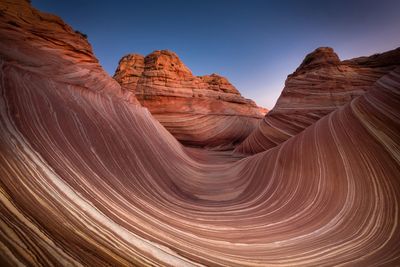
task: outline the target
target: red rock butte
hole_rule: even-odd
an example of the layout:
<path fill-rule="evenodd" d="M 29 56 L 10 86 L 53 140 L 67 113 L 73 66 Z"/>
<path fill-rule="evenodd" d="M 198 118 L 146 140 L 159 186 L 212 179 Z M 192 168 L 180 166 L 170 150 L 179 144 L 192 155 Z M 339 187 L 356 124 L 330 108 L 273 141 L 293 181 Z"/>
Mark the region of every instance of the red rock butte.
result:
<path fill-rule="evenodd" d="M 176 138 L 184 144 L 189 145 L 213 147 L 213 149 L 231 149 L 236 145 L 242 142 L 258 125 L 259 121 L 265 114 L 266 110 L 257 106 L 252 100 L 243 98 L 237 89 L 225 78 L 216 74 L 195 77 L 174 52 L 166 50 L 158 50 L 144 57 L 137 54 L 130 54 L 121 58 L 114 77 L 125 89 L 134 92 L 141 105 L 149 109 L 152 115 Z"/>
<path fill-rule="evenodd" d="M 262 146 L 265 150 L 250 156 L 239 153 L 185 147 L 140 103 L 141 95 L 136 93 L 137 88 L 147 93 L 145 84 L 155 85 L 158 78 L 143 78 L 146 68 L 145 58 L 143 74 L 135 81 L 134 75 L 122 86 L 106 73 L 98 63 L 87 40 L 56 16 L 43 13 L 33 8 L 27 0 L 3 0 L 0 4 L 0 266 L 400 266 L 400 238 L 399 213 L 400 191 L 400 76 L 396 50 L 370 57 L 341 62 L 330 49 L 323 48 L 308 56 L 300 68 L 290 77 L 274 110 L 299 110 L 292 124 L 282 121 L 282 129 L 300 128 L 287 132 L 292 137 L 280 138 L 270 149 L 261 138 L 250 149 Z M 226 83 L 223 78 L 211 76 L 204 78 L 192 78 L 207 88 Z M 163 70 L 172 68 L 182 81 L 191 76 L 190 71 L 176 60 L 180 71 L 176 72 L 176 66 L 163 66 Z M 159 51 L 146 59 L 164 62 Z M 155 96 L 167 91 L 163 80 Z M 232 87 L 228 86 L 230 94 L 241 98 Z M 304 84 L 316 84 L 305 91 Z M 137 83 L 135 91 L 127 86 Z M 219 90 L 205 89 L 223 95 Z M 317 110 L 314 115 L 304 110 Z M 303 125 L 304 117 L 311 118 Z"/>
<path fill-rule="evenodd" d="M 275 106 L 246 140 L 235 149 L 236 152 L 247 154 L 255 154 L 272 148 L 298 134 L 320 119 L 338 108 L 347 104 L 373 87 L 376 81 L 396 68 L 400 66 L 400 48 L 380 54 L 341 61 L 331 47 L 321 47 L 306 56 L 304 60 L 294 73 L 288 76 L 283 90 Z"/>

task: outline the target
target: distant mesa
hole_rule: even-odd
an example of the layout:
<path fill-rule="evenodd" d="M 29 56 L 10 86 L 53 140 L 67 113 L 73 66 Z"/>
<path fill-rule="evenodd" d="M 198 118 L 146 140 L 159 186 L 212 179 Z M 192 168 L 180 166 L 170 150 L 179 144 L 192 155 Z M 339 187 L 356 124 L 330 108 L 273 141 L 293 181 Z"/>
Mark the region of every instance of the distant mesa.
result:
<path fill-rule="evenodd" d="M 288 76 L 283 90 L 274 107 L 265 117 L 254 132 L 241 144 L 234 151 L 244 154 L 255 154 L 272 148 L 298 134 L 317 121 L 334 110 L 343 106 L 372 88 L 376 81 L 400 65 L 400 48 L 380 54 L 376 54 L 368 57 L 362 57 L 341 61 L 332 48 L 322 47 L 307 55 L 295 72 Z"/>
<path fill-rule="evenodd" d="M 245 139 L 257 126 L 259 121 L 265 114 L 267 110 L 256 105 L 254 101 L 242 97 L 240 93 L 226 78 L 216 74 L 201 76 L 194 76 L 191 71 L 179 58 L 175 53 L 168 50 L 157 50 L 146 56 L 135 54 L 125 55 L 120 61 L 113 78 L 120 83 L 122 87 L 134 93 L 142 106 L 147 107 L 154 117 L 182 143 L 188 145 L 212 147 L 216 149 L 230 149 Z"/>

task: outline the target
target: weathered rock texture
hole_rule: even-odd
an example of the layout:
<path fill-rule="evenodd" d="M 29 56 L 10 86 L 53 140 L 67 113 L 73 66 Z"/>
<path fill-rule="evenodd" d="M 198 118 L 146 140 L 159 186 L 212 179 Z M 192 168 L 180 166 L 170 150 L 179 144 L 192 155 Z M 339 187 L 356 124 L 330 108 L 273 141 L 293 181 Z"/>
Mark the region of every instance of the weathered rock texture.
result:
<path fill-rule="evenodd" d="M 270 150 L 247 158 L 232 157 L 231 153 L 183 147 L 146 109 L 131 103 L 116 82 L 102 71 L 90 53 L 82 53 L 77 44 L 81 37 L 55 17 L 46 16 L 32 9 L 26 1 L 4 0 L 0 2 L 0 166 L 0 266 L 328 266 L 400 266 L 400 237 L 399 214 L 400 192 L 400 68 L 381 78 L 368 92 L 319 120 L 300 134 Z"/>
<path fill-rule="evenodd" d="M 265 117 L 254 132 L 241 144 L 236 148 L 236 152 L 248 154 L 253 154 L 270 149 L 296 135 L 323 117 L 339 107 L 343 106 L 370 89 L 378 79 L 400 65 L 400 48 L 381 54 L 341 61 L 332 48 L 322 47 L 307 55 L 303 62 L 294 73 L 288 76 L 283 90 L 275 106 Z"/>
<path fill-rule="evenodd" d="M 157 120 L 179 140 L 185 144 L 201 146 L 216 147 L 223 149 L 231 148 L 242 141 L 255 129 L 261 119 L 265 114 L 266 110 L 259 107 L 251 100 L 243 98 L 238 91 L 227 79 L 216 74 L 201 76 L 194 76 L 178 57 L 175 53 L 165 50 L 151 52 L 147 57 L 136 54 L 130 54 L 123 57 L 120 61 L 114 77 L 123 87 L 135 93 L 140 103 L 150 111 Z"/>
<path fill-rule="evenodd" d="M 30 7 L 29 3 L 21 4 L 21 1 L 3 1 L 0 14 L 2 33 L 0 45 L 0 50 L 2 53 L 3 60 L 13 60 L 15 65 L 23 65 L 24 68 L 43 76 L 50 77 L 55 80 L 72 85 L 86 87 L 93 91 L 102 92 L 110 96 L 117 96 L 133 103 L 137 102 L 134 95 L 128 91 L 122 90 L 118 83 L 108 77 L 109 76 L 102 68 L 93 54 L 91 46 L 88 42 L 84 34 L 74 30 L 68 25 L 63 22 L 59 17 L 49 14 L 42 13 Z M 56 61 L 62 68 L 54 65 Z M 22 39 L 23 41 L 15 42 Z"/>

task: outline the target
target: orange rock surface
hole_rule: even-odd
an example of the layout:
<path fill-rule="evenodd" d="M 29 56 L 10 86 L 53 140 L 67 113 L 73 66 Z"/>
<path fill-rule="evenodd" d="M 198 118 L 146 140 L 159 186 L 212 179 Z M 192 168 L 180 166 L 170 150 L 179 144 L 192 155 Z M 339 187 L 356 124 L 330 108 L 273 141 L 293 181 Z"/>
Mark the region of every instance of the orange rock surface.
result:
<path fill-rule="evenodd" d="M 288 76 L 283 90 L 275 106 L 264 118 L 257 128 L 245 141 L 236 148 L 236 152 L 247 154 L 253 154 L 270 149 L 298 134 L 324 116 L 336 109 L 343 106 L 372 88 L 376 81 L 400 65 L 400 48 L 380 54 L 341 61 L 332 48 L 322 47 L 307 55 L 302 63 L 294 73 Z"/>
<path fill-rule="evenodd" d="M 297 135 L 269 150 L 251 156 L 233 155 L 229 152 L 184 147 L 147 110 L 134 102 L 134 97 L 104 72 L 95 59 L 86 40 L 55 16 L 46 15 L 34 9 L 25 0 L 5 0 L 0 3 L 0 260 L 1 266 L 347 266 L 400 266 L 400 235 L 399 214 L 400 192 L 400 68 L 396 68 L 377 80 L 365 93 L 325 116 Z"/>
<path fill-rule="evenodd" d="M 123 87 L 135 93 L 140 103 L 149 110 L 156 119 L 180 141 L 185 144 L 200 146 L 205 146 L 223 149 L 231 148 L 242 141 L 252 132 L 258 124 L 260 119 L 265 115 L 266 110 L 259 107 L 251 100 L 243 98 L 235 87 L 225 78 L 216 74 L 201 76 L 194 76 L 191 72 L 182 62 L 175 53 L 167 50 L 157 50 L 145 57 L 137 54 L 130 54 L 123 57 L 120 61 L 114 77 Z"/>

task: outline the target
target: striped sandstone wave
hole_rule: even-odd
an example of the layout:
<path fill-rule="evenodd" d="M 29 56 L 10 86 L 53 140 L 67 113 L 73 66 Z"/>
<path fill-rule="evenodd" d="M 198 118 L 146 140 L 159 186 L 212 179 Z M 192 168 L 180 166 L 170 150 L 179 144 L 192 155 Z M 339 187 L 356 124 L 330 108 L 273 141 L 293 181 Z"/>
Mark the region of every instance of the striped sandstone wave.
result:
<path fill-rule="evenodd" d="M 25 2 L 3 1 L 0 5 L 1 14 L 0 108 L 0 263 L 6 266 L 225 266 L 377 266 L 400 265 L 400 236 L 399 217 L 400 183 L 400 69 L 394 70 L 380 79 L 368 92 L 332 112 L 289 140 L 267 151 L 249 157 L 233 156 L 229 153 L 185 148 L 144 108 L 139 105 L 101 70 L 91 53 L 82 61 L 81 49 L 75 46 L 80 37 L 58 19 L 38 13 Z M 53 25 L 51 41 L 46 38 L 48 30 L 39 23 Z M 64 37 L 71 41 L 72 47 L 62 41 Z M 6 25 L 5 21 L 17 22 Z"/>
<path fill-rule="evenodd" d="M 363 94 L 371 88 L 378 79 L 400 65 L 400 48 L 380 54 L 341 61 L 332 48 L 322 47 L 307 55 L 300 67 L 292 74 L 288 76 L 283 90 L 275 106 L 264 118 L 258 126 L 234 151 L 245 154 L 253 154 L 270 149 L 298 134 L 321 118 L 338 108 L 348 103 L 353 99 Z"/>

